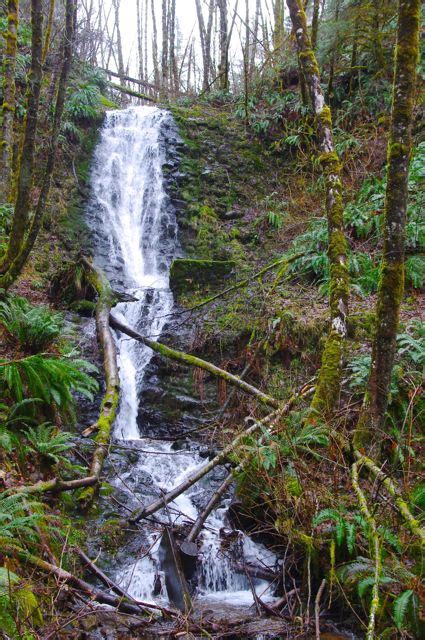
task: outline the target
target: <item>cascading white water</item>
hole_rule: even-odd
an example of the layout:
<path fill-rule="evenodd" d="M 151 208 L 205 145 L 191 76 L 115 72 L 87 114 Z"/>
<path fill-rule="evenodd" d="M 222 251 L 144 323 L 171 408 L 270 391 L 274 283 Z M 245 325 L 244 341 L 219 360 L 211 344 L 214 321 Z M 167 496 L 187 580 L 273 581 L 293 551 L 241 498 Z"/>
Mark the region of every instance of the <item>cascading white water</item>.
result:
<path fill-rule="evenodd" d="M 173 305 L 172 295 L 169 289 L 169 268 L 177 246 L 177 223 L 165 191 L 162 167 L 166 159 L 160 131 L 172 118 L 167 112 L 154 107 L 143 106 L 108 112 L 95 155 L 91 178 L 92 198 L 88 213 L 95 238 L 95 262 L 104 269 L 114 284 L 138 300 L 118 304 L 114 313 L 143 334 L 155 339 L 160 336 Z M 130 495 L 132 488 L 137 488 L 139 476 L 153 486 L 157 496 L 177 485 L 204 462 L 195 450 L 178 452 L 172 450 L 172 445 L 143 437 L 143 426 L 138 424 L 139 402 L 144 372 L 153 354 L 149 349 L 125 336 L 116 335 L 119 360 L 121 391 L 119 412 L 115 423 L 114 436 L 117 441 L 127 441 L 138 453 L 138 461 L 129 472 L 111 482 Z M 205 597 L 241 602 L 252 602 L 252 594 L 246 577 L 232 571 L 231 562 L 221 550 L 220 529 L 224 528 L 226 508 L 221 508 L 212 514 L 202 535 L 201 564 L 198 582 L 199 593 Z M 158 555 L 158 531 L 146 532 L 146 547 L 150 550 L 140 559 L 128 558 L 117 570 L 117 578 L 132 596 L 146 600 L 151 599 L 160 575 Z M 169 510 L 173 515 L 174 522 L 193 521 L 198 513 L 194 500 L 206 488 L 195 485 L 171 504 Z M 255 558 L 269 565 L 274 562 L 274 556 L 241 534 L 240 541 L 246 560 Z M 258 583 L 261 592 L 268 583 Z"/>

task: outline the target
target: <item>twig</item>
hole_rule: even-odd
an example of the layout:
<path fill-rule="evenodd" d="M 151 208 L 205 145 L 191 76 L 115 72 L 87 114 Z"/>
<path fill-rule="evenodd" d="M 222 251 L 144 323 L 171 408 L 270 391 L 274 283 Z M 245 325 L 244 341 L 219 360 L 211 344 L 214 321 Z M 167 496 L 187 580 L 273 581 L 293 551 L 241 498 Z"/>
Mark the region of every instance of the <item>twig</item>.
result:
<path fill-rule="evenodd" d="M 324 578 L 321 583 L 315 599 L 315 622 L 316 640 L 320 640 L 320 604 L 321 598 L 327 582 L 325 578 Z"/>

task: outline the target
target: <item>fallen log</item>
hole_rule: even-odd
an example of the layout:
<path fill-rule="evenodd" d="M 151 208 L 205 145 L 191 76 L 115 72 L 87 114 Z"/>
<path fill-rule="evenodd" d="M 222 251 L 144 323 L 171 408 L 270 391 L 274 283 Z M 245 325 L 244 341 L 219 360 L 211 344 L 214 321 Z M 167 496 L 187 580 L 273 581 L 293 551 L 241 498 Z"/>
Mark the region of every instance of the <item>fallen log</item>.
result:
<path fill-rule="evenodd" d="M 108 69 L 101 68 L 99 69 L 112 77 L 118 78 L 121 80 L 123 80 L 146 87 L 146 88 L 154 90 L 158 92 L 161 90 L 154 85 L 146 81 L 141 80 L 131 77 L 127 75 L 120 75 L 119 73 L 112 71 Z"/>
<path fill-rule="evenodd" d="M 129 601 L 133 602 L 137 604 L 137 601 L 118 585 L 114 582 L 93 562 L 90 559 L 82 550 L 75 548 L 73 550 L 80 558 L 84 564 L 84 568 L 86 568 L 110 589 L 119 596 Z M 138 606 L 143 610 L 142 604 Z"/>
<path fill-rule="evenodd" d="M 214 492 L 206 506 L 200 514 L 192 527 L 187 537 L 188 542 L 194 542 L 198 536 L 206 520 L 233 482 L 233 473 L 229 473 L 228 475 L 218 489 Z M 237 467 L 234 472 L 238 471 L 240 467 Z"/>
<path fill-rule="evenodd" d="M 263 567 L 254 565 L 235 562 L 231 564 L 236 573 L 246 573 L 252 578 L 263 580 L 270 582 L 276 582 L 279 578 L 279 574 Z"/>
<path fill-rule="evenodd" d="M 122 612 L 140 616 L 142 607 L 144 614 L 151 616 L 152 610 L 156 610 L 167 616 L 177 616 L 176 612 L 157 605 L 136 600 L 128 602 L 125 598 L 110 594 L 94 587 L 88 583 L 67 571 L 13 545 L 4 545 L 2 548 L 2 553 L 19 558 L 22 562 L 26 562 L 39 569 L 57 578 L 62 581 L 70 584 L 100 604 L 106 604 L 111 606 Z"/>
<path fill-rule="evenodd" d="M 19 485 L 6 490 L 5 495 L 23 493 L 28 495 L 30 494 L 47 492 L 51 491 L 56 493 L 73 490 L 84 487 L 89 487 L 98 484 L 98 477 L 94 476 L 89 476 L 68 481 L 63 481 L 58 478 L 54 478 L 46 481 L 40 481 L 31 485 Z"/>
<path fill-rule="evenodd" d="M 254 433 L 263 426 L 267 426 L 277 422 L 281 418 L 287 414 L 297 399 L 301 397 L 305 397 L 309 395 L 314 391 L 314 387 L 303 387 L 300 393 L 291 397 L 287 403 L 278 410 L 271 413 L 260 421 L 254 421 L 254 424 L 245 431 L 241 432 L 234 440 L 210 461 L 201 467 L 181 484 L 174 488 L 146 507 L 135 510 L 128 520 L 131 524 L 135 524 L 145 517 L 152 515 L 180 495 L 203 477 L 210 471 L 226 459 L 227 456 L 234 451 L 241 442 L 248 436 Z"/>
<path fill-rule="evenodd" d="M 135 91 L 127 87 L 108 81 L 109 86 L 114 89 L 131 96 L 136 97 L 143 100 L 155 103 L 158 101 L 156 99 L 149 96 Z"/>
<path fill-rule="evenodd" d="M 115 329 L 125 334 L 164 356 L 168 358 L 187 365 L 200 368 L 207 371 L 244 391 L 258 400 L 263 404 L 275 408 L 279 408 L 280 404 L 277 400 L 236 376 L 220 368 L 215 365 L 200 358 L 169 347 L 161 343 L 152 340 L 140 334 L 117 319 L 110 313 L 109 315 L 110 325 Z"/>
<path fill-rule="evenodd" d="M 97 444 L 93 456 L 89 476 L 99 479 L 110 441 L 112 426 L 115 419 L 119 400 L 119 389 L 120 385 L 117 360 L 117 356 L 114 338 L 109 325 L 109 312 L 115 301 L 115 296 L 108 280 L 101 270 L 97 268 L 87 259 L 83 257 L 83 263 L 88 267 L 90 279 L 99 296 L 96 308 L 96 325 L 99 343 L 103 351 L 103 361 L 105 376 L 105 392 L 102 402 L 97 427 L 98 431 L 95 440 Z M 89 504 L 94 495 L 94 488 L 90 484 L 78 499 L 85 504 Z"/>
<path fill-rule="evenodd" d="M 209 462 L 203 465 L 183 482 L 171 490 L 149 505 L 133 512 L 129 520 L 130 524 L 135 524 L 144 518 L 152 515 L 171 502 L 203 477 L 210 471 L 226 459 L 229 454 L 248 436 L 254 433 L 262 426 L 265 426 L 280 417 L 280 411 L 275 411 L 261 421 L 256 422 L 245 431 L 241 432 L 237 437 Z"/>

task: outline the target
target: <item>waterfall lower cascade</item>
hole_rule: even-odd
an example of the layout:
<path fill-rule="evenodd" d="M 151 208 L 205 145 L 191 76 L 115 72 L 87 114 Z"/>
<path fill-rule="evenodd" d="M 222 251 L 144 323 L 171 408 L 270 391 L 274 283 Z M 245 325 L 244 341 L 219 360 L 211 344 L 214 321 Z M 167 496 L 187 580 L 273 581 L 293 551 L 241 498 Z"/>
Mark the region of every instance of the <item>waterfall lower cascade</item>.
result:
<path fill-rule="evenodd" d="M 169 285 L 169 268 L 178 246 L 176 216 L 165 190 L 163 167 L 167 159 L 167 144 L 178 136 L 171 115 L 157 107 L 140 106 L 108 112 L 95 154 L 91 177 L 92 195 L 88 210 L 89 223 L 93 231 L 95 261 L 106 273 L 115 288 L 124 291 L 137 300 L 118 304 L 114 311 L 115 315 L 144 335 L 158 340 L 174 305 Z M 120 406 L 114 428 L 114 442 L 131 456 L 131 461 L 125 470 L 115 475 L 111 473 L 110 481 L 119 493 L 121 503 L 131 509 L 156 498 L 178 484 L 206 461 L 199 456 L 199 446 L 194 441 L 188 450 L 174 451 L 171 443 L 143 436 L 143 425 L 138 422 L 140 394 L 143 388 L 145 370 L 152 357 L 151 350 L 121 334 L 116 334 L 121 386 Z M 271 593 L 269 583 L 255 579 L 250 581 L 242 574 L 232 570 L 232 560 L 222 548 L 221 534 L 225 531 L 238 547 L 239 561 L 252 562 L 273 568 L 275 556 L 261 545 L 255 543 L 241 532 L 232 531 L 226 519 L 228 502 L 211 514 L 199 539 L 201 545 L 197 581 L 197 599 L 246 604 L 253 603 L 252 584 L 262 598 Z M 206 477 L 202 483 L 193 486 L 143 527 L 143 539 L 136 551 L 132 546 L 118 554 L 114 578 L 132 596 L 143 600 L 167 602 L 164 576 L 158 553 L 162 526 L 157 522 L 180 524 L 191 522 L 197 517 L 199 500 L 213 492 Z"/>

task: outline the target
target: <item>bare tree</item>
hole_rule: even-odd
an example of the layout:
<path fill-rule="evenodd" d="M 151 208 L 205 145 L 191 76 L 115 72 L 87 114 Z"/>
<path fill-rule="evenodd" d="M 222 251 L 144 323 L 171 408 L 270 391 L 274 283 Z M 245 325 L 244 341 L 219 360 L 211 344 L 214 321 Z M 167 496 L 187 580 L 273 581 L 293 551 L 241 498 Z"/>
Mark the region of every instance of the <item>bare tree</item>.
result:
<path fill-rule="evenodd" d="M 155 9 L 154 4 L 154 0 L 151 0 L 152 26 L 152 54 L 154 73 L 154 83 L 158 88 L 160 85 L 160 78 L 158 56 L 158 45 L 157 30 Z"/>
<path fill-rule="evenodd" d="M 169 59 L 168 54 L 168 4 L 167 0 L 162 0 L 162 58 L 161 69 L 162 79 L 161 84 L 163 93 L 166 94 L 168 89 L 168 63 Z"/>

